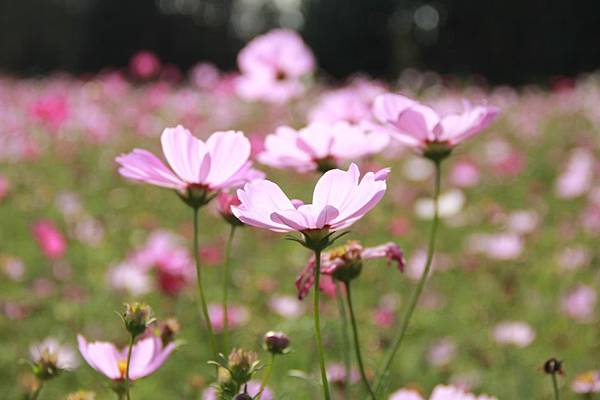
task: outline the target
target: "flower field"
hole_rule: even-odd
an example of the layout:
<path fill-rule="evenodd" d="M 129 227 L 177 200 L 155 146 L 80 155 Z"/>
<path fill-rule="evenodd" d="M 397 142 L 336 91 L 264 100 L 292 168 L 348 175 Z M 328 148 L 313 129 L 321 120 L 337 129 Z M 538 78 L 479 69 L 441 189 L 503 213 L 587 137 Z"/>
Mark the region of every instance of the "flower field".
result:
<path fill-rule="evenodd" d="M 394 400 L 591 399 L 600 391 L 600 311 L 597 301 L 600 278 L 598 240 L 600 229 L 600 79 L 594 74 L 557 82 L 551 87 L 496 87 L 410 70 L 387 84 L 359 75 L 345 82 L 328 82 L 299 36 L 287 31 L 274 31 L 253 40 L 238 55 L 238 72 L 224 72 L 205 62 L 183 74 L 145 51 L 134 56 L 128 70 L 104 71 L 93 76 L 56 75 L 35 79 L 0 76 L 0 397 L 8 399 L 245 399 L 390 399 Z"/>

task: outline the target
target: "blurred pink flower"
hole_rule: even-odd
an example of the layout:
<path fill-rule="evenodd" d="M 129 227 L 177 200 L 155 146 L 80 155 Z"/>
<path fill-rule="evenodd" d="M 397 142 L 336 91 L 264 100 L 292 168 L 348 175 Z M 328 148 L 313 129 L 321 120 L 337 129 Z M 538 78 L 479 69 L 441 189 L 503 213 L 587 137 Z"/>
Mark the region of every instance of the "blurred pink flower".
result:
<path fill-rule="evenodd" d="M 456 162 L 451 168 L 449 178 L 451 183 L 456 186 L 465 188 L 468 187 L 472 187 L 478 184 L 480 179 L 480 173 L 479 169 L 475 163 L 468 160 L 464 159 Z"/>
<path fill-rule="evenodd" d="M 151 279 L 147 271 L 132 263 L 127 261 L 110 268 L 107 273 L 107 283 L 110 288 L 120 291 L 126 291 L 132 295 L 137 296 L 151 292 L 152 286 Z"/>
<path fill-rule="evenodd" d="M 113 344 L 108 342 L 87 342 L 83 335 L 78 335 L 79 351 L 89 366 L 112 380 L 124 380 L 127 366 L 127 357 L 128 347 L 120 350 Z M 163 364 L 176 346 L 173 342 L 164 347 L 160 338 L 153 336 L 148 336 L 137 341 L 133 346 L 129 371 L 129 376 L 131 380 L 137 380 L 153 373 Z"/>
<path fill-rule="evenodd" d="M 527 323 L 520 321 L 504 321 L 495 326 L 493 333 L 493 338 L 497 343 L 502 344 L 514 345 L 518 347 L 525 347 L 532 343 L 536 336 L 535 332 Z"/>
<path fill-rule="evenodd" d="M 566 167 L 562 171 L 555 183 L 555 192 L 558 197 L 568 199 L 580 196 L 584 194 L 591 188 L 595 159 L 590 150 L 583 148 L 578 148 L 571 151 Z"/>
<path fill-rule="evenodd" d="M 46 257 L 53 259 L 57 259 L 61 258 L 65 255 L 67 248 L 67 243 L 62 233 L 58 229 L 52 221 L 48 220 L 38 220 L 33 227 L 33 233 L 38 245 Z"/>
<path fill-rule="evenodd" d="M 52 337 L 48 337 L 38 343 L 32 344 L 30 347 L 30 354 L 32 361 L 39 362 L 42 357 L 48 355 L 56 359 L 56 364 L 60 369 L 67 370 L 73 369 L 79 366 L 80 361 L 73 347 L 62 343 Z"/>
<path fill-rule="evenodd" d="M 597 294 L 593 287 L 585 285 L 579 285 L 579 286 L 567 293 L 561 300 L 561 311 L 569 317 L 579 322 L 591 322 L 593 319 L 595 311 L 595 307 L 597 300 Z"/>
<path fill-rule="evenodd" d="M 431 146 L 446 146 L 448 150 L 475 135 L 488 126 L 499 114 L 499 109 L 488 106 L 473 106 L 465 102 L 463 113 L 441 115 L 431 108 L 416 101 L 400 95 L 386 94 L 377 97 L 374 102 L 373 111 L 375 117 L 389 129 L 397 140 L 421 153 L 431 150 Z"/>
<path fill-rule="evenodd" d="M 304 313 L 304 305 L 296 297 L 290 296 L 274 296 L 269 299 L 268 305 L 270 309 L 277 314 L 285 318 L 294 319 L 300 316 Z"/>
<path fill-rule="evenodd" d="M 297 131 L 287 126 L 279 127 L 274 134 L 268 135 L 265 140 L 265 150 L 258 155 L 258 159 L 261 163 L 278 168 L 292 168 L 299 172 L 304 172 L 316 170 L 325 171 L 338 167 L 341 161 L 355 160 L 369 156 L 381 151 L 387 146 L 389 139 L 387 135 L 378 132 L 368 133 L 362 129 L 344 122 L 330 124 L 319 122 L 315 122 Z"/>
<path fill-rule="evenodd" d="M 55 95 L 47 95 L 36 100 L 31 106 L 30 112 L 33 117 L 48 126 L 52 130 L 56 130 L 64 123 L 69 114 L 69 109 L 66 96 L 57 94 Z"/>
<path fill-rule="evenodd" d="M 350 241 L 345 245 L 339 246 L 321 254 L 321 273 L 325 276 L 330 276 L 334 278 L 340 274 L 347 278 L 350 274 L 351 279 L 359 275 L 362 268 L 362 261 L 377 258 L 386 258 L 389 266 L 393 262 L 397 264 L 398 269 L 402 271 L 405 264 L 404 256 L 400 248 L 397 244 L 391 242 L 381 245 L 373 247 L 365 248 L 358 242 L 354 241 Z M 296 285 L 299 299 L 303 299 L 308 293 L 310 289 L 314 284 L 315 276 L 315 257 L 313 256 L 309 261 L 304 271 L 296 278 Z"/>
<path fill-rule="evenodd" d="M 593 370 L 578 375 L 572 380 L 571 385 L 571 389 L 574 393 L 583 394 L 600 393 L 600 370 Z"/>
<path fill-rule="evenodd" d="M 469 393 L 455 386 L 437 385 L 428 400 L 497 400 L 496 398 L 485 395 L 476 396 L 476 395 Z M 388 399 L 391 400 L 425 400 L 417 391 L 408 389 L 400 389 L 392 394 Z"/>
<path fill-rule="evenodd" d="M 234 329 L 243 325 L 248 321 L 249 317 L 247 309 L 244 307 L 229 304 L 228 309 L 228 321 L 230 329 Z M 224 327 L 224 319 L 225 315 L 221 304 L 208 304 L 208 311 L 213 328 L 216 333 L 222 332 Z"/>
<path fill-rule="evenodd" d="M 131 57 L 129 67 L 131 72 L 134 77 L 141 79 L 148 79 L 153 77 L 157 75 L 161 67 L 160 61 L 158 57 L 155 53 L 148 51 L 143 50 L 136 53 Z"/>
<path fill-rule="evenodd" d="M 250 182 L 237 192 L 241 205 L 232 207 L 233 214 L 243 222 L 249 225 L 278 232 L 305 232 L 324 229 L 331 231 L 335 231 L 349 227 L 361 218 L 375 206 L 382 198 L 386 190 L 386 178 L 389 173 L 389 169 L 384 169 L 375 173 L 367 172 L 359 183 L 360 171 L 356 165 L 352 164 L 347 171 L 336 169 L 328 171 L 320 178 L 315 187 L 312 204 L 304 204 L 300 201 L 291 201 L 275 183 L 267 180 L 258 180 Z"/>
<path fill-rule="evenodd" d="M 433 366 L 438 367 L 442 367 L 449 364 L 455 357 L 456 353 L 456 345 L 454 341 L 450 338 L 442 338 L 431 345 L 427 353 L 426 358 L 428 363 Z"/>
<path fill-rule="evenodd" d="M 344 365 L 340 363 L 328 363 L 326 370 L 327 378 L 332 385 L 343 388 L 346 380 L 346 373 Z M 349 383 L 353 384 L 357 383 L 360 379 L 359 371 L 354 368 L 352 368 L 350 372 Z"/>
<path fill-rule="evenodd" d="M 391 309 L 385 305 L 381 305 L 375 310 L 374 319 L 375 324 L 379 327 L 391 327 L 395 321 L 395 317 L 396 313 Z"/>
<path fill-rule="evenodd" d="M 518 258 L 522 253 L 524 247 L 523 240 L 519 235 L 510 233 L 498 233 L 496 234 L 474 234 L 467 238 L 468 247 L 470 251 L 481 253 L 491 259 L 500 260 L 510 260 Z"/>
<path fill-rule="evenodd" d="M 1 175 L 0 176 L 0 202 L 7 196 L 10 189 L 10 183 L 7 178 Z"/>
<path fill-rule="evenodd" d="M 220 78 L 220 72 L 214 64 L 202 62 L 197 64 L 191 69 L 189 73 L 191 82 L 199 89 L 206 90 L 210 90 L 216 87 L 219 82 Z"/>
<path fill-rule="evenodd" d="M 240 97 L 247 100 L 260 100 L 275 103 L 282 103 L 301 94 L 304 90 L 304 85 L 301 78 L 311 73 L 315 67 L 315 62 L 313 54 L 296 32 L 282 29 L 276 29 L 255 38 L 244 47 L 238 55 L 238 66 L 242 74 L 236 81 L 236 90 Z"/>
<path fill-rule="evenodd" d="M 119 156 L 115 160 L 122 166 L 119 170 L 120 174 L 127 178 L 181 191 L 191 188 L 213 191 L 239 186 L 255 175 L 249 160 L 250 152 L 250 143 L 243 133 L 234 131 L 214 132 L 205 143 L 196 138 L 186 129 L 180 125 L 174 128 L 168 128 L 163 131 L 161 138 L 163 152 L 172 170 L 168 169 L 162 161 L 146 150 L 134 149 L 131 153 Z"/>

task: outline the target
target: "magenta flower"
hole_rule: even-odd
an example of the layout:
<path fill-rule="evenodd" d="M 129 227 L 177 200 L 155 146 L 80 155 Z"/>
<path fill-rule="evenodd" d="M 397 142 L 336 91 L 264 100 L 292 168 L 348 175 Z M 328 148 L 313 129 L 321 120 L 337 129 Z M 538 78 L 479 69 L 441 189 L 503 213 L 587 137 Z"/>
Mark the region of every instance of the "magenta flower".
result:
<path fill-rule="evenodd" d="M 457 145 L 475 135 L 488 126 L 499 114 L 499 108 L 487 106 L 477 106 L 473 107 L 466 103 L 463 113 L 441 115 L 431 108 L 407 97 L 391 94 L 384 94 L 376 98 L 373 108 L 374 115 L 393 135 L 398 141 L 429 157 L 445 156 Z"/>
<path fill-rule="evenodd" d="M 292 168 L 299 172 L 304 172 L 316 170 L 325 171 L 338 167 L 339 162 L 345 160 L 356 160 L 382 151 L 389 143 L 389 136 L 380 132 L 367 133 L 361 128 L 345 122 L 329 123 L 315 122 L 298 131 L 286 126 L 278 128 L 275 134 L 268 135 L 265 140 L 265 150 L 258 155 L 259 162 L 277 168 Z"/>
<path fill-rule="evenodd" d="M 67 245 L 65 238 L 52 221 L 46 220 L 41 220 L 36 222 L 33 228 L 33 234 L 40 248 L 46 257 L 52 259 L 58 259 L 63 257 L 66 253 Z"/>
<path fill-rule="evenodd" d="M 238 65 L 242 75 L 236 81 L 236 89 L 241 98 L 248 100 L 260 100 L 275 103 L 281 103 L 299 95 L 304 91 L 304 85 L 300 79 L 304 76 L 309 74 L 315 69 L 315 62 L 313 54 L 296 32 L 282 29 L 277 29 L 257 37 L 247 44 L 240 52 L 238 56 Z"/>
<path fill-rule="evenodd" d="M 197 189 L 205 193 L 238 186 L 260 174 L 251 168 L 250 155 L 250 143 L 243 133 L 234 131 L 216 132 L 210 136 L 206 142 L 196 138 L 186 129 L 180 125 L 174 128 L 168 128 L 163 131 L 161 138 L 162 150 L 171 170 L 164 163 L 150 152 L 140 149 L 134 149 L 131 153 L 119 156 L 115 159 L 122 167 L 118 170 L 122 176 L 135 180 L 173 189 L 183 192 L 189 189 Z"/>
<path fill-rule="evenodd" d="M 367 172 L 359 183 L 360 171 L 356 165 L 352 164 L 347 171 L 336 169 L 328 171 L 320 178 L 315 187 L 312 204 L 304 204 L 298 200 L 291 201 L 276 183 L 266 180 L 258 180 L 250 182 L 237 192 L 241 205 L 232 207 L 233 214 L 243 222 L 249 225 L 278 232 L 295 232 L 310 233 L 311 231 L 324 230 L 331 232 L 346 228 L 361 218 L 380 201 L 386 190 L 386 178 L 389 173 L 389 169 L 383 169 L 375 173 Z"/>
<path fill-rule="evenodd" d="M 158 57 L 155 53 L 148 51 L 139 51 L 131 57 L 129 67 L 132 74 L 136 77 L 142 79 L 148 79 L 153 77 L 157 75 L 161 67 L 160 61 Z"/>
<path fill-rule="evenodd" d="M 127 348 L 120 350 L 113 344 L 108 342 L 87 342 L 83 335 L 78 335 L 78 341 L 80 353 L 88 364 L 94 369 L 112 380 L 118 381 L 125 380 L 125 376 L 127 367 Z M 155 371 L 165 362 L 167 358 L 176 347 L 174 343 L 170 343 L 164 347 L 159 337 L 150 336 L 137 341 L 133 346 L 129 371 L 129 376 L 130 380 L 135 380 L 150 375 Z"/>
<path fill-rule="evenodd" d="M 346 244 L 322 253 L 321 258 L 321 273 L 339 280 L 344 281 L 355 278 L 360 274 L 362 267 L 362 261 L 371 259 L 382 258 L 386 258 L 389 266 L 394 261 L 397 265 L 398 269 L 402 271 L 405 264 L 404 256 L 400 248 L 397 244 L 390 242 L 378 246 L 366 248 L 362 247 L 361 244 L 355 241 L 350 241 Z M 296 279 L 296 285 L 299 299 L 303 299 L 308 293 L 315 281 L 315 257 L 313 256 L 309 261 L 304 271 Z"/>

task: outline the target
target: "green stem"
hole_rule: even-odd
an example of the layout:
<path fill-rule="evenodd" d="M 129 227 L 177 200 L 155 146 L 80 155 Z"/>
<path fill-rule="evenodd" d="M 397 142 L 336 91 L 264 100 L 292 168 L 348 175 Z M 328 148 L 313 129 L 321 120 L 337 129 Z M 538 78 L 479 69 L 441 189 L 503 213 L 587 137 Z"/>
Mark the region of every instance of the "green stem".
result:
<path fill-rule="evenodd" d="M 553 386 L 554 394 L 554 398 L 555 400 L 559 400 L 559 391 L 557 379 L 555 373 L 552 373 L 551 375 Z"/>
<path fill-rule="evenodd" d="M 434 195 L 433 199 L 434 203 L 434 214 L 430 234 L 427 253 L 427 258 L 424 269 L 416 287 L 411 297 L 401 321 L 400 328 L 397 333 L 392 342 L 392 347 L 385 360 L 384 366 L 379 375 L 375 388 L 375 392 L 378 393 L 387 374 L 394 358 L 404 338 L 412 316 L 430 272 L 434 254 L 436 235 L 439 222 L 439 197 L 441 185 L 441 161 L 434 161 L 435 167 L 435 180 Z"/>
<path fill-rule="evenodd" d="M 376 397 L 370 385 L 365 371 L 361 353 L 360 343 L 358 335 L 358 330 L 353 306 L 350 286 L 350 282 L 345 282 L 346 296 L 350 317 L 354 340 L 354 344 L 357 361 L 361 378 L 368 392 L 370 397 L 374 400 L 376 400 Z"/>
<path fill-rule="evenodd" d="M 216 361 L 218 355 L 215 336 L 210 318 L 202 284 L 202 270 L 200 264 L 200 260 L 198 240 L 199 227 L 198 226 L 198 208 L 193 208 L 194 212 L 194 227 L 193 250 L 195 261 L 197 280 L 197 287 L 201 310 L 205 320 L 209 334 L 209 339 L 212 353 L 212 355 Z"/>
<path fill-rule="evenodd" d="M 348 327 L 348 322 L 341 286 L 336 283 L 336 295 L 338 302 L 338 306 L 342 324 L 342 349 L 344 361 L 344 393 L 346 399 L 350 399 L 350 380 L 351 370 L 350 343 Z"/>
<path fill-rule="evenodd" d="M 128 349 L 128 352 L 126 364 L 126 372 L 125 376 L 126 380 L 126 396 L 127 400 L 131 400 L 130 393 L 130 378 L 129 373 L 131 357 L 135 338 L 132 334 L 130 340 L 130 341 Z"/>
<path fill-rule="evenodd" d="M 324 397 L 326 400 L 330 400 L 330 394 L 325 365 L 325 360 L 320 327 L 320 313 L 319 309 L 320 303 L 320 290 L 319 285 L 320 281 L 321 255 L 321 249 L 315 251 L 315 278 L 313 304 L 313 308 L 315 331 L 320 367 Z"/>
<path fill-rule="evenodd" d="M 38 386 L 32 394 L 31 396 L 31 400 L 37 400 L 39 395 L 42 390 L 44 383 L 45 382 L 40 380 Z"/>
<path fill-rule="evenodd" d="M 223 343 L 224 353 L 227 354 L 228 350 L 228 333 L 229 329 L 228 306 L 228 292 L 230 281 L 229 271 L 230 267 L 231 255 L 232 244 L 236 228 L 235 225 L 231 225 L 231 227 L 227 242 L 225 251 L 225 255 L 223 275 L 223 292 L 222 307 L 224 319 L 223 332 Z"/>
<path fill-rule="evenodd" d="M 275 354 L 271 353 L 271 357 L 270 362 L 265 373 L 261 382 L 260 388 L 255 398 L 255 400 L 260 400 L 262 395 L 271 376 L 275 359 Z"/>

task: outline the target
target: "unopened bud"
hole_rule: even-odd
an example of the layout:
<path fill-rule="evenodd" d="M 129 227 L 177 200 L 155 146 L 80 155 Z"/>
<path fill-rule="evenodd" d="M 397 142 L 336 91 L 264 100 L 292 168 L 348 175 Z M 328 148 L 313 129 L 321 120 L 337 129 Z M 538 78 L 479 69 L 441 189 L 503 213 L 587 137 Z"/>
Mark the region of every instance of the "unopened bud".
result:
<path fill-rule="evenodd" d="M 151 317 L 152 313 L 151 307 L 143 303 L 138 303 L 137 302 L 130 304 L 125 304 L 125 310 L 122 316 L 127 331 L 135 338 L 144 332 L 149 324 L 155 320 Z"/>
<path fill-rule="evenodd" d="M 263 340 L 265 349 L 273 354 L 286 354 L 289 350 L 290 341 L 287 335 L 283 332 L 269 331 L 264 336 Z"/>
<path fill-rule="evenodd" d="M 544 372 L 548 374 L 563 374 L 562 363 L 562 361 L 560 361 L 555 358 L 551 358 L 545 362 L 543 368 Z"/>
<path fill-rule="evenodd" d="M 258 363 L 257 356 L 255 352 L 238 349 L 233 349 L 228 358 L 228 368 L 233 380 L 240 385 L 242 385 L 249 381 L 256 370 Z"/>

